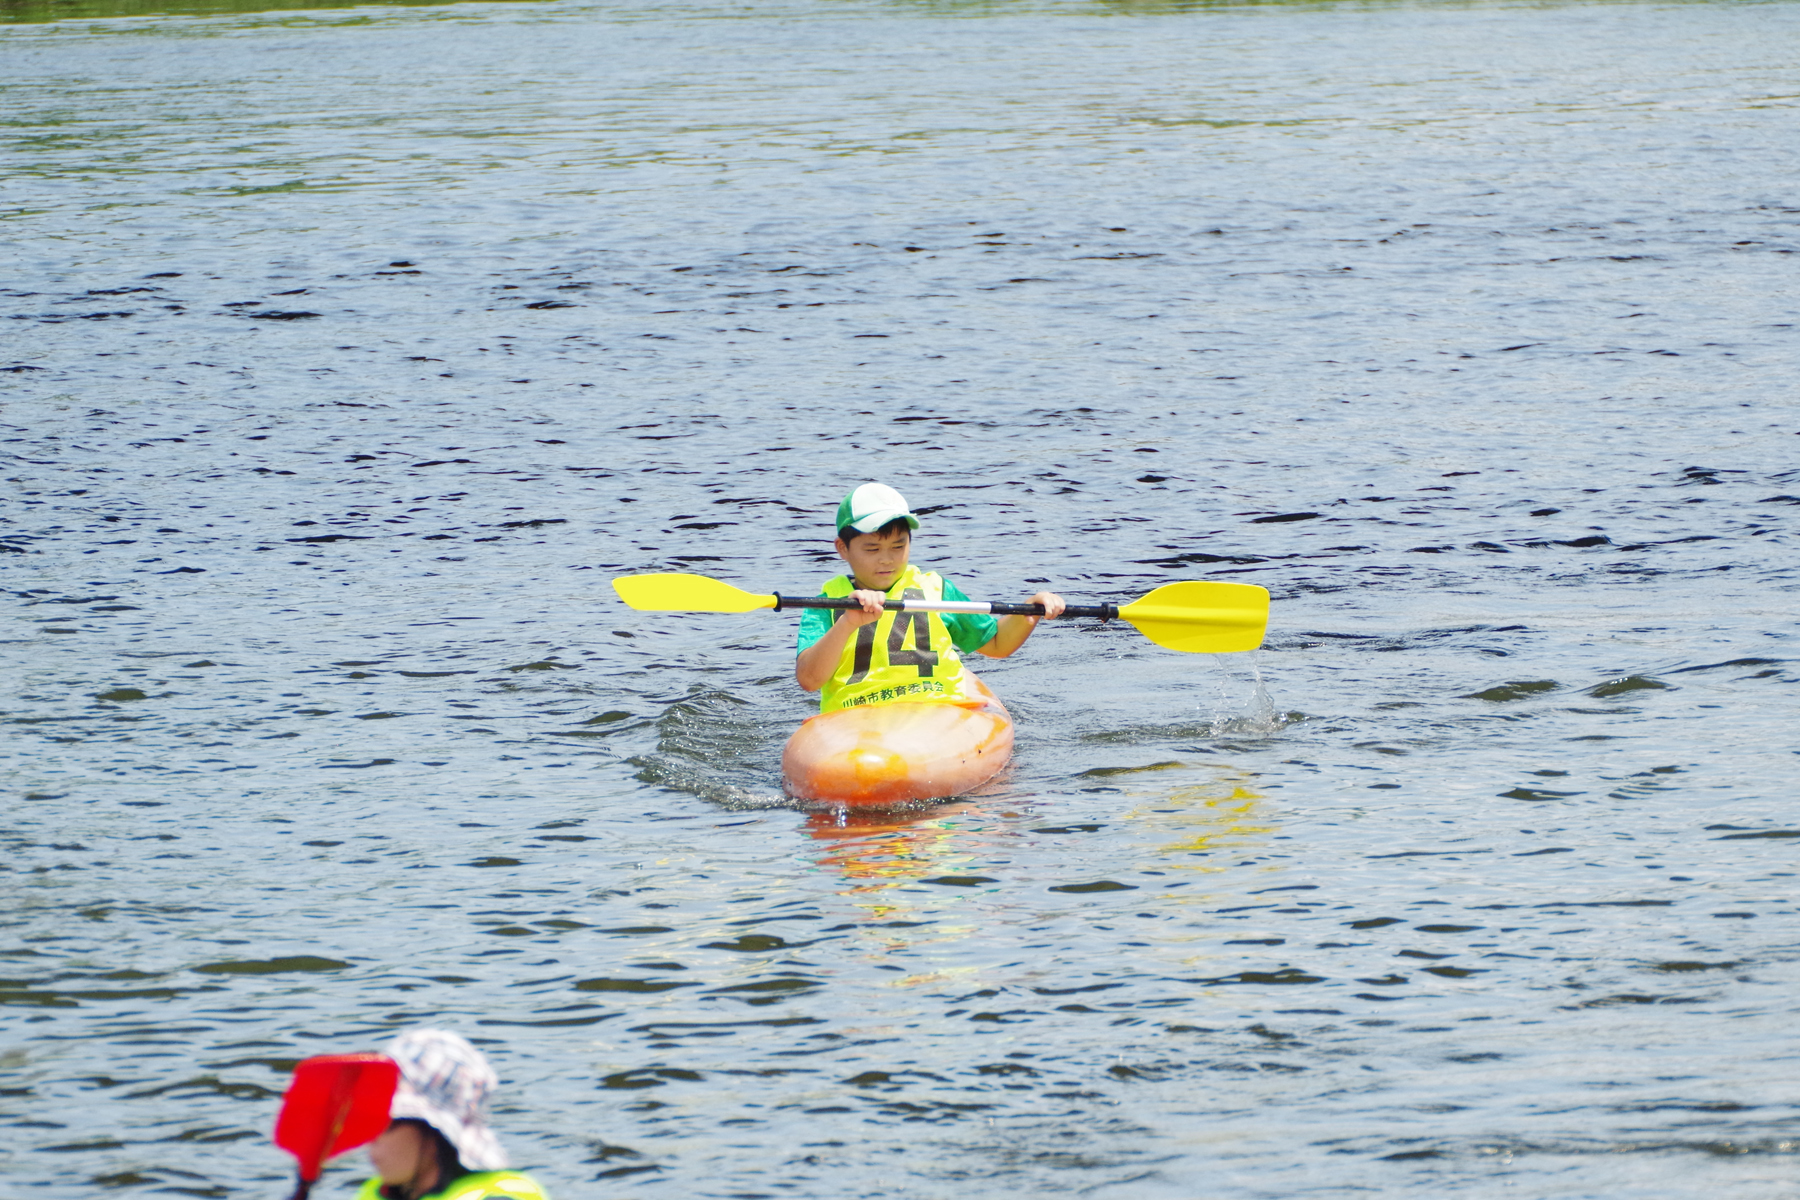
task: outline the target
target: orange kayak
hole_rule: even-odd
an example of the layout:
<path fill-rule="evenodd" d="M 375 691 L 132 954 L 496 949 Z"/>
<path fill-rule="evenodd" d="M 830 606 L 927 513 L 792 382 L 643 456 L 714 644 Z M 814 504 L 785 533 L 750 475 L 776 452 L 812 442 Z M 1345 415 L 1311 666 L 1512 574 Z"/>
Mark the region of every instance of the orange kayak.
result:
<path fill-rule="evenodd" d="M 795 798 L 856 807 L 889 807 L 914 801 L 954 796 L 969 792 L 993 777 L 1009 760 L 1013 744 L 1013 726 L 1010 714 L 984 683 L 970 675 L 970 691 L 981 699 L 973 702 L 897 702 L 844 709 L 808 718 L 787 742 L 782 760 L 785 789 Z"/>

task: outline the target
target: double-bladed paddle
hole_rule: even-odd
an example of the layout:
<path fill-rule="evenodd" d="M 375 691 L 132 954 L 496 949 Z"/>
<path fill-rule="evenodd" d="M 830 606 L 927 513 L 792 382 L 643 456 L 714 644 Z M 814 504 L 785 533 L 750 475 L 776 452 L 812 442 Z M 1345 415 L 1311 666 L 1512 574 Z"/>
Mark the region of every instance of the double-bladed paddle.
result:
<path fill-rule="evenodd" d="M 399 1066 L 391 1059 L 379 1054 L 322 1055 L 303 1060 L 295 1068 L 275 1129 L 274 1141 L 298 1159 L 298 1182 L 292 1200 L 305 1200 L 328 1158 L 374 1140 L 389 1127 L 392 1098 L 399 1078 Z"/>
<path fill-rule="evenodd" d="M 1167 584 L 1126 605 L 1069 605 L 1060 616 L 1126 620 L 1157 645 L 1182 652 L 1226 653 L 1253 650 L 1262 644 L 1268 620 L 1269 594 L 1263 587 L 1234 583 L 1192 581 Z M 681 573 L 661 573 L 617 577 L 611 582 L 622 600 L 633 609 L 651 611 L 742 613 L 765 609 L 803 608 L 844 609 L 860 607 L 855 599 L 754 594 L 704 576 Z M 1037 604 L 909 599 L 888 601 L 884 607 L 908 611 L 1005 615 L 1045 616 L 1044 607 Z"/>

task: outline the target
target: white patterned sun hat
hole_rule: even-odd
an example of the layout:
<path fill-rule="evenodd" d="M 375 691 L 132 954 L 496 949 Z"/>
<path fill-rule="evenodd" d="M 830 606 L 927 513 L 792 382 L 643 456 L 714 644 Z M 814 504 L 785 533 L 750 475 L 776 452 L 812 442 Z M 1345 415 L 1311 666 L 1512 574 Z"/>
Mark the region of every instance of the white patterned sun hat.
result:
<path fill-rule="evenodd" d="M 400 1079 L 390 1108 L 391 1119 L 421 1119 L 439 1132 L 456 1148 L 460 1162 L 471 1170 L 498 1170 L 509 1165 L 506 1154 L 487 1123 L 487 1102 L 499 1084 L 497 1076 L 482 1054 L 464 1038 L 447 1030 L 420 1028 L 401 1033 L 384 1051 L 400 1067 Z"/>

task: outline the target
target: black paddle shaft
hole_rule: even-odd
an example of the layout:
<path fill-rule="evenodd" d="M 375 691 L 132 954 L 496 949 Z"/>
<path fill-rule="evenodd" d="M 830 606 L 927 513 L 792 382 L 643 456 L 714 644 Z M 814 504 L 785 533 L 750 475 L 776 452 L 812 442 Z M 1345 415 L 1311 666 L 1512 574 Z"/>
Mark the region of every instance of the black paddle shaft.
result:
<path fill-rule="evenodd" d="M 860 608 L 859 602 L 850 597 L 798 597 L 784 596 L 776 593 L 774 609 L 778 611 L 784 608 L 847 609 Z M 1115 604 L 1071 605 L 1066 607 L 1060 616 L 1110 620 L 1118 617 L 1120 611 Z M 1023 604 L 994 602 L 987 606 L 987 612 L 996 615 L 1014 615 L 1043 617 L 1046 609 L 1040 604 Z M 884 601 L 884 609 L 903 611 L 909 606 L 905 600 Z"/>

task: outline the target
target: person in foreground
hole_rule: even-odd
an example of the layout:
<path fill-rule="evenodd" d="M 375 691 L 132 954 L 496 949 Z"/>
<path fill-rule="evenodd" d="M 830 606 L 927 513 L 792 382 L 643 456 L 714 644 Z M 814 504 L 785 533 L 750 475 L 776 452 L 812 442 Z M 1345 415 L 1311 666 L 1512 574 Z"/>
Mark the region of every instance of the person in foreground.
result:
<path fill-rule="evenodd" d="M 825 597 L 854 597 L 860 609 L 804 609 L 799 628 L 795 679 L 804 690 L 821 692 L 820 712 L 877 703 L 904 701 L 971 701 L 960 654 L 974 652 L 996 659 L 1008 657 L 1025 643 L 1040 617 L 895 611 L 883 609 L 883 600 L 917 599 L 967 601 L 967 597 L 948 580 L 910 564 L 911 534 L 920 524 L 899 492 L 883 484 L 867 482 L 847 495 L 837 509 L 835 551 L 851 570 L 827 581 L 820 591 Z M 1050 617 L 1059 616 L 1067 605 L 1061 597 L 1047 590 L 1030 597 Z"/>
<path fill-rule="evenodd" d="M 486 1122 L 487 1100 L 499 1084 L 497 1076 L 482 1054 L 464 1038 L 444 1030 L 414 1029 L 399 1036 L 384 1052 L 400 1066 L 400 1077 L 390 1110 L 392 1124 L 369 1147 L 369 1156 L 377 1174 L 360 1189 L 356 1200 L 549 1200 L 542 1188 L 526 1175 L 507 1169 L 507 1156 Z"/>

